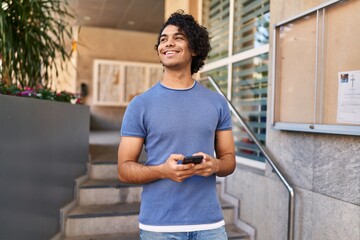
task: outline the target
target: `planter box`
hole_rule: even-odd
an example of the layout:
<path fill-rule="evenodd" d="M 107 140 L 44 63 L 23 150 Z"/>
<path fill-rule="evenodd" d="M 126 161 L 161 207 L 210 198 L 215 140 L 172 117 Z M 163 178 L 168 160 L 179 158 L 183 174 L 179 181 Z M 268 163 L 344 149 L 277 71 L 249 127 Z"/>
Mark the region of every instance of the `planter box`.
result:
<path fill-rule="evenodd" d="M 0 213 L 0 239 L 48 239 L 59 232 L 60 208 L 74 199 L 74 186 L 76 178 L 86 173 L 86 164 L 88 160 L 89 144 L 89 123 L 90 115 L 88 106 L 26 98 L 0 95 Z"/>

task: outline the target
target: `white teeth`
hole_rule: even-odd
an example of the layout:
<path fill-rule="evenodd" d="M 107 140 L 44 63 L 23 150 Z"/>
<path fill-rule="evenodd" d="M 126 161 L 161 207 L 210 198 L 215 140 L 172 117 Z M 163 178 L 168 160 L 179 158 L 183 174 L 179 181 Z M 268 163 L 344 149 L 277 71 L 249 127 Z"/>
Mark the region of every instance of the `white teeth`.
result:
<path fill-rule="evenodd" d="M 176 53 L 173 51 L 169 51 L 164 54 L 166 55 L 172 55 Z"/>

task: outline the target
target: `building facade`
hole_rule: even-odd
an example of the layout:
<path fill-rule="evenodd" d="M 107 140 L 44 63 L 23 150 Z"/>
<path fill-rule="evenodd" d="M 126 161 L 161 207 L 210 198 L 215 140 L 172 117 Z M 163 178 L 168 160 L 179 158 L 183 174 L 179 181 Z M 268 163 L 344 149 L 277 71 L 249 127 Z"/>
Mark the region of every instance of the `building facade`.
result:
<path fill-rule="evenodd" d="M 360 158 L 358 153 L 360 149 L 360 137 L 356 135 L 284 130 L 274 128 L 272 120 L 275 114 L 273 101 L 274 95 L 274 48 L 276 41 L 274 30 L 277 24 L 327 4 L 339 2 L 332 0 L 195 0 L 165 0 L 165 18 L 178 9 L 183 9 L 192 15 L 209 29 L 212 39 L 213 50 L 209 59 L 198 77 L 210 76 L 218 83 L 225 94 L 245 119 L 261 143 L 265 145 L 273 157 L 277 166 L 295 189 L 295 212 L 294 239 L 333 240 L 360 240 Z M 237 225 L 245 230 L 256 240 L 278 240 L 287 239 L 288 227 L 288 192 L 260 151 L 238 123 L 234 120 L 234 129 L 238 163 L 235 173 L 223 180 L 223 195 L 238 207 Z M 118 31 L 83 28 L 78 38 L 94 41 L 87 44 L 91 49 L 79 49 L 82 55 L 77 59 L 77 81 L 86 83 L 92 86 L 92 61 L 96 58 L 110 58 L 123 61 L 158 62 L 153 46 L 156 34 L 133 33 Z M 119 117 L 124 111 L 125 107 L 101 107 L 93 105 L 91 101 L 92 93 L 90 87 L 90 94 L 87 99 L 87 104 L 91 105 L 93 124 L 114 129 L 120 127 Z M 287 70 L 295 70 L 302 67 L 306 62 L 306 51 L 299 46 L 300 56 L 291 56 L 303 60 L 289 65 Z M 360 10 L 357 0 L 346 0 L 343 4 L 353 4 L 354 8 Z M 135 52 L 139 36 L 142 44 L 141 52 Z M 353 30 L 351 37 L 357 40 L 360 36 L 359 31 Z M 135 45 L 121 49 L 121 43 Z M 299 106 L 294 106 L 295 111 L 306 98 L 298 100 Z M 119 39 L 116 46 L 109 39 Z M 360 70 L 359 64 L 358 68 L 345 70 Z M 303 89 L 304 94 L 311 89 Z M 358 124 L 354 128 L 360 128 Z"/>
<path fill-rule="evenodd" d="M 275 43 L 274 26 L 278 23 L 326 5 L 334 4 L 338 1 L 323 1 L 319 0 L 297 1 L 274 0 L 268 1 L 227 1 L 202 1 L 203 13 L 202 18 L 211 31 L 213 22 L 215 31 L 220 30 L 213 36 L 215 51 L 202 73 L 211 76 L 217 81 L 232 103 L 248 122 L 258 138 L 269 150 L 277 166 L 295 189 L 295 212 L 294 239 L 360 239 L 360 157 L 356 154 L 360 149 L 360 139 L 358 134 L 311 133 L 304 131 L 287 131 L 275 129 L 272 124 L 274 105 L 272 101 L 274 94 L 274 47 Z M 260 153 L 251 146 L 251 139 L 247 138 L 235 122 L 234 127 L 238 164 L 235 173 L 225 180 L 225 195 L 238 206 L 238 224 L 248 231 L 256 240 L 287 239 L 289 197 L 286 188 Z M 286 65 L 294 71 L 307 61 L 306 49 L 299 49 L 304 55 L 291 57 L 303 59 L 303 63 L 295 63 Z M 302 102 L 306 101 L 306 97 L 298 99 L 299 104 L 292 107 L 301 111 Z M 348 4 L 355 8 L 360 8 L 356 1 L 344 1 L 344 5 Z M 356 132 L 360 126 L 355 124 Z"/>

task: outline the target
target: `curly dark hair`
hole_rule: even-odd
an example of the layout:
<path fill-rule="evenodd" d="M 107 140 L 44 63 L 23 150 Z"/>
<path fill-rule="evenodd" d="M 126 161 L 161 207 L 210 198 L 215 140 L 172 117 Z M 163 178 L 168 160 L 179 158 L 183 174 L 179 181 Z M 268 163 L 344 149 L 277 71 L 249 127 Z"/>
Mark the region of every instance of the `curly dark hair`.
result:
<path fill-rule="evenodd" d="M 191 70 L 191 74 L 198 72 L 198 70 L 202 68 L 209 53 L 211 49 L 209 34 L 206 28 L 198 24 L 192 16 L 188 14 L 185 14 L 183 10 L 178 10 L 170 16 L 161 29 L 157 40 L 157 44 L 155 46 L 155 50 L 157 50 L 160 42 L 160 38 L 161 34 L 165 28 L 169 25 L 173 25 L 178 27 L 184 33 L 188 39 L 189 43 L 189 48 L 197 55 L 192 58 Z"/>

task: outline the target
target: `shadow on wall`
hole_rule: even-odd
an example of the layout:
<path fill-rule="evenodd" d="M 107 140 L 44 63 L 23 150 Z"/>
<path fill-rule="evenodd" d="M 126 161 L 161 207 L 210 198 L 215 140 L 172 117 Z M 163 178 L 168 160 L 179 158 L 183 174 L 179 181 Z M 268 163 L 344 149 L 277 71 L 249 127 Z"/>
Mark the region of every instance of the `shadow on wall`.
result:
<path fill-rule="evenodd" d="M 90 122 L 90 130 L 93 131 L 113 131 L 111 130 L 119 131 L 121 127 L 122 119 L 126 108 L 124 107 L 91 107 Z"/>

